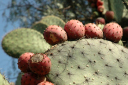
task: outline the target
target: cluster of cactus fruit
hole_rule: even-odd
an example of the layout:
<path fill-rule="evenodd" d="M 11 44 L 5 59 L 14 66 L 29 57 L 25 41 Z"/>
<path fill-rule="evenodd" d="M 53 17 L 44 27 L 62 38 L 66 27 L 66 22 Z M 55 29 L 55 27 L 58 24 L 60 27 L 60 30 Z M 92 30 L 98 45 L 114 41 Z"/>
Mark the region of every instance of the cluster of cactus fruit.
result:
<path fill-rule="evenodd" d="M 19 57 L 18 62 L 18 67 L 21 71 L 22 72 L 24 73 L 21 78 L 21 85 L 55 85 L 53 84 L 52 83 L 47 81 L 45 76 L 50 72 L 51 66 L 51 61 L 49 57 L 47 57 L 47 55 L 40 53 L 35 54 L 30 52 L 27 52 L 23 54 Z"/>
<path fill-rule="evenodd" d="M 118 42 L 122 39 L 123 34 L 123 30 L 121 26 L 117 23 L 115 22 L 111 22 L 106 24 L 102 30 L 100 27 L 93 23 L 88 23 L 84 25 L 78 20 L 71 20 L 69 21 L 65 24 L 64 29 L 59 26 L 55 25 L 51 25 L 47 27 L 43 34 L 44 34 L 44 37 L 47 42 L 52 45 L 53 45 L 64 42 L 64 41 L 69 40 L 75 40 L 80 39 L 84 37 L 89 38 L 103 38 L 117 43 Z M 102 21 L 101 23 L 103 23 Z"/>
<path fill-rule="evenodd" d="M 101 0 L 88 0 L 88 1 L 91 5 L 92 8 L 97 8 L 97 11 L 102 13 L 104 10 L 104 5 L 103 7 L 104 2 Z"/>
<path fill-rule="evenodd" d="M 104 2 L 105 4 L 104 0 L 88 0 L 88 1 L 93 9 L 95 10 L 96 9 L 99 13 L 103 15 L 107 21 L 108 22 L 112 21 L 113 19 L 114 21 L 114 12 L 111 10 L 109 10 L 105 11 L 104 8 L 105 10 L 104 6 Z M 94 13 L 95 13 L 95 12 L 94 11 Z M 103 14 L 103 12 L 104 12 L 104 13 Z"/>

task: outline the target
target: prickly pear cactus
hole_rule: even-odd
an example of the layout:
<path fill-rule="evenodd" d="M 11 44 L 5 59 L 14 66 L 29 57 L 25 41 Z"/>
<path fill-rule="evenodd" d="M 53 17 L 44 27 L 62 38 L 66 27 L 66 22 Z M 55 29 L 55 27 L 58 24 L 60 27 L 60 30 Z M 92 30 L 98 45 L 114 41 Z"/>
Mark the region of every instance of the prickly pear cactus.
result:
<path fill-rule="evenodd" d="M 128 49 L 123 47 L 123 46 L 101 39 L 80 39 L 82 40 L 74 41 L 68 41 L 64 43 L 60 44 L 59 44 L 50 50 L 46 52 L 46 53 L 51 60 L 52 66 L 51 71 L 47 76 L 48 79 L 56 85 L 127 85 L 128 83 L 128 60 Z"/>
<path fill-rule="evenodd" d="M 8 81 L 9 80 L 6 80 L 5 76 L 0 73 L 0 85 L 10 85 Z"/>
<path fill-rule="evenodd" d="M 36 30 L 43 34 L 44 30 L 49 26 L 44 22 L 39 22 L 41 21 L 34 23 L 31 28 Z"/>
<path fill-rule="evenodd" d="M 2 47 L 5 52 L 9 55 L 15 58 L 19 58 L 20 55 L 26 52 L 41 53 L 45 52 L 46 50 L 50 49 L 51 46 L 46 42 L 43 35 L 37 31 L 32 29 L 26 28 L 18 28 L 20 29 L 16 29 L 10 32 L 5 35 L 2 41 Z"/>
<path fill-rule="evenodd" d="M 44 17 L 39 21 L 42 22 L 43 22 L 49 25 L 58 25 L 63 28 L 64 28 L 65 22 L 60 18 L 56 16 L 52 15 L 53 16 L 48 16 Z"/>
<path fill-rule="evenodd" d="M 21 85 L 21 78 L 23 74 L 23 73 L 20 72 L 18 75 L 15 85 Z"/>

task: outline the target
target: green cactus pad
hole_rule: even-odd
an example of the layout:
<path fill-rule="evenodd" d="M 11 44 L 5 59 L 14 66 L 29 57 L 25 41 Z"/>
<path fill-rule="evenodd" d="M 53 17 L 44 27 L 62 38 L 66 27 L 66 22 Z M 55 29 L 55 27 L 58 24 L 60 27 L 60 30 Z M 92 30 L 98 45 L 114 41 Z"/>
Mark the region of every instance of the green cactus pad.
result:
<path fill-rule="evenodd" d="M 121 18 L 122 20 L 124 6 L 122 0 L 110 0 L 111 5 L 110 3 L 112 11 L 114 11 L 115 18 L 118 23 L 121 22 Z"/>
<path fill-rule="evenodd" d="M 8 81 L 5 77 L 5 76 L 0 73 L 0 85 L 10 85 Z"/>
<path fill-rule="evenodd" d="M 123 47 L 123 46 L 116 44 L 106 40 L 100 39 L 80 39 L 82 40 L 74 41 L 67 41 L 54 47 L 46 53 L 51 60 L 52 65 L 50 73 L 47 76 L 48 79 L 56 85 L 127 85 L 128 83 L 128 49 Z"/>
<path fill-rule="evenodd" d="M 106 12 L 106 11 L 110 11 L 110 10 L 114 12 L 114 17 L 116 21 L 116 22 L 120 23 L 123 17 L 124 18 L 125 17 L 126 19 L 127 13 L 128 12 L 123 3 L 122 0 L 103 0 L 104 4 L 103 3 L 104 7 L 104 11 L 103 14 L 107 13 Z"/>
<path fill-rule="evenodd" d="M 20 72 L 18 75 L 15 85 L 21 85 L 21 78 L 23 74 L 23 73 Z"/>
<path fill-rule="evenodd" d="M 33 24 L 31 28 L 36 30 L 43 34 L 44 30 L 49 26 L 44 22 L 37 22 Z"/>
<path fill-rule="evenodd" d="M 105 12 L 109 10 L 108 0 L 101 0 L 104 2 L 103 7 L 104 5 L 104 9 L 103 14 L 107 13 Z"/>
<path fill-rule="evenodd" d="M 59 17 L 55 16 L 51 15 L 53 16 L 48 16 L 44 17 L 39 21 L 42 22 L 43 22 L 49 25 L 58 25 L 63 28 L 64 28 L 65 22 L 61 19 Z"/>
<path fill-rule="evenodd" d="M 9 55 L 15 58 L 19 58 L 20 55 L 26 52 L 41 53 L 42 53 L 49 49 L 50 47 L 50 46 L 45 40 L 43 35 L 39 32 L 35 30 L 27 28 L 18 28 L 20 29 L 16 29 L 10 32 L 5 35 L 2 41 L 2 47 L 5 52 Z"/>

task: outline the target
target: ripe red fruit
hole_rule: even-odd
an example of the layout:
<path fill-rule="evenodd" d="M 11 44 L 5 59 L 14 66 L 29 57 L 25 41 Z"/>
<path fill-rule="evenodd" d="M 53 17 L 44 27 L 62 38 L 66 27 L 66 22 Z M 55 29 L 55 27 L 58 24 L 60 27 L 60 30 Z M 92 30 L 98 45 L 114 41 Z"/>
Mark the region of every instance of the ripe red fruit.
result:
<path fill-rule="evenodd" d="M 115 42 L 119 42 L 121 39 L 123 35 L 123 30 L 121 26 L 117 23 L 113 22 L 106 24 L 103 29 L 103 31 L 105 38 L 111 41 Z"/>
<path fill-rule="evenodd" d="M 50 44 L 53 45 L 63 42 L 67 40 L 67 34 L 64 29 L 59 26 L 55 25 L 51 25 L 47 27 L 43 34 L 44 35 L 44 39 Z"/>
<path fill-rule="evenodd" d="M 65 30 L 67 34 L 69 39 L 73 40 L 82 38 L 84 36 L 85 32 L 84 25 L 82 24 L 83 23 L 77 20 L 71 20 L 69 21 L 65 24 L 64 29 Z"/>
<path fill-rule="evenodd" d="M 36 85 L 41 82 L 45 82 L 46 80 L 45 76 L 40 76 L 33 73 L 24 73 L 21 78 L 21 85 Z"/>
<path fill-rule="evenodd" d="M 93 23 L 87 23 L 89 24 L 85 24 L 85 31 L 86 29 L 85 36 L 88 38 L 103 38 L 103 33 L 101 29 Z"/>
<path fill-rule="evenodd" d="M 24 53 L 19 57 L 18 61 L 17 65 L 18 63 L 18 67 L 22 72 L 27 73 L 25 72 L 30 72 L 30 69 L 28 65 L 28 61 L 34 54 L 35 53 L 27 52 L 25 53 Z"/>
<path fill-rule="evenodd" d="M 97 0 L 97 7 L 100 6 L 102 6 L 104 2 L 100 0 Z"/>
<path fill-rule="evenodd" d="M 36 74 L 41 75 L 45 75 L 49 73 L 51 68 L 51 61 L 49 57 L 47 57 L 47 55 L 39 53 L 38 53 L 34 55 L 33 55 L 29 61 L 29 66 L 32 72 L 34 72 Z"/>
<path fill-rule="evenodd" d="M 106 20 L 110 22 L 111 21 L 114 19 L 114 12 L 112 11 L 107 11 L 105 14 L 105 16 Z"/>
<path fill-rule="evenodd" d="M 98 12 L 103 12 L 104 10 L 104 6 L 101 5 L 97 7 Z"/>
<path fill-rule="evenodd" d="M 55 85 L 53 83 L 46 81 L 45 82 L 41 82 L 36 85 Z"/>
<path fill-rule="evenodd" d="M 127 39 L 128 41 L 128 26 L 126 27 L 124 27 L 123 32 L 123 37 Z"/>
<path fill-rule="evenodd" d="M 98 17 L 95 22 L 97 24 L 105 24 L 105 19 L 101 17 Z"/>

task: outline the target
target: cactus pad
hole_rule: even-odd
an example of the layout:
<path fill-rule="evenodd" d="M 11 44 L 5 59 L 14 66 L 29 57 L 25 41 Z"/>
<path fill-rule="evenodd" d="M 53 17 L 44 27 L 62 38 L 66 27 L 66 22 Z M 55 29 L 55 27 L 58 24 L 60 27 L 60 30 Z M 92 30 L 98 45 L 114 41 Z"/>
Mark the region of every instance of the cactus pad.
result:
<path fill-rule="evenodd" d="M 31 28 L 36 30 L 43 34 L 44 30 L 49 26 L 44 22 L 39 22 L 41 21 L 34 23 Z"/>
<path fill-rule="evenodd" d="M 17 79 L 15 85 L 21 85 L 21 78 L 24 73 L 20 72 L 17 77 Z"/>
<path fill-rule="evenodd" d="M 110 3 L 112 11 L 114 11 L 116 21 L 119 22 L 121 21 L 123 15 L 123 11 L 124 7 L 122 0 L 110 0 L 111 5 Z"/>
<path fill-rule="evenodd" d="M 2 47 L 5 52 L 9 55 L 15 58 L 19 58 L 20 55 L 26 52 L 41 53 L 42 53 L 49 49 L 50 47 L 50 46 L 45 40 L 42 34 L 35 30 L 27 28 L 18 28 L 20 29 L 16 29 L 10 32 L 5 35 L 2 41 Z"/>
<path fill-rule="evenodd" d="M 56 85 L 127 85 L 128 81 L 128 70 L 127 72 L 128 66 L 127 67 L 128 59 L 128 49 L 123 47 L 123 46 L 116 44 L 106 40 L 100 39 L 80 39 L 82 40 L 74 41 L 66 41 L 65 43 L 59 44 L 50 50 L 46 52 L 46 53 L 51 60 L 52 64 L 51 72 L 48 74 L 47 78 Z"/>
<path fill-rule="evenodd" d="M 61 19 L 59 17 L 55 16 L 51 15 L 53 16 L 48 16 L 44 17 L 39 21 L 42 22 L 43 22 L 49 25 L 58 25 L 63 28 L 64 28 L 65 22 Z"/>
<path fill-rule="evenodd" d="M 0 85 L 10 85 L 8 81 L 9 80 L 6 80 L 5 76 L 0 73 Z"/>

